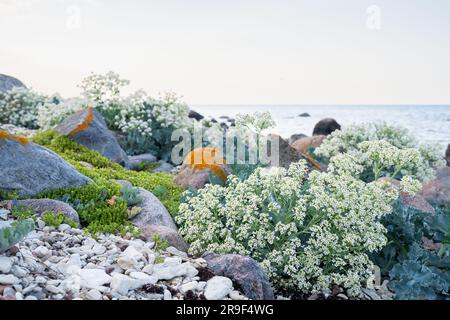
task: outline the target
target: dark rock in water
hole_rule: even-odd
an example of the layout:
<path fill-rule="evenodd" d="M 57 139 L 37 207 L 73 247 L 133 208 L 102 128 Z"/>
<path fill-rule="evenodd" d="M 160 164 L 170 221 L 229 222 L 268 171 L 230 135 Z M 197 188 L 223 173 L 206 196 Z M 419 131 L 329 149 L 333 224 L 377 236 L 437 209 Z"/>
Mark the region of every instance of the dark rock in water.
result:
<path fill-rule="evenodd" d="M 227 120 L 230 118 L 227 116 L 220 116 L 219 119 L 223 119 Z"/>
<path fill-rule="evenodd" d="M 78 213 L 69 205 L 61 201 L 49 199 L 29 199 L 27 200 L 14 200 L 10 201 L 12 208 L 20 208 L 29 209 L 36 213 L 39 217 L 43 214 L 48 212 L 53 213 L 56 215 L 62 213 L 66 217 L 77 223 L 79 225 L 80 221 Z M 0 203 L 0 206 L 5 204 L 7 201 Z"/>
<path fill-rule="evenodd" d="M 447 149 L 446 152 L 446 156 L 447 166 L 450 166 L 450 144 L 449 144 Z"/>
<path fill-rule="evenodd" d="M 427 201 L 433 205 L 441 206 L 445 206 L 450 204 L 450 167 L 446 166 L 445 167 L 439 168 L 436 172 L 436 179 L 433 180 L 424 185 L 421 192 L 419 194 L 424 197 Z"/>
<path fill-rule="evenodd" d="M 308 136 L 304 134 L 293 134 L 289 139 L 289 144 L 291 144 L 298 140 L 302 138 L 306 138 Z"/>
<path fill-rule="evenodd" d="M 145 169 L 145 166 L 149 164 L 155 163 L 158 160 L 155 156 L 150 153 L 145 153 L 147 154 L 143 154 L 134 156 L 130 156 L 127 163 L 126 168 L 130 170 L 134 170 L 139 171 Z"/>
<path fill-rule="evenodd" d="M 189 113 L 188 117 L 191 118 L 195 119 L 195 120 L 199 121 L 205 118 L 204 117 L 204 116 L 193 110 L 190 110 Z"/>
<path fill-rule="evenodd" d="M 297 140 L 293 143 L 290 145 L 299 152 L 303 154 L 308 153 L 310 153 L 309 150 L 318 148 L 323 142 L 326 138 L 326 136 L 322 135 L 314 135 L 316 136 L 309 137 L 305 137 Z"/>
<path fill-rule="evenodd" d="M 19 80 L 13 77 L 2 74 L 0 74 L 0 93 L 8 91 L 15 87 L 21 87 L 25 88 L 25 85 Z"/>
<path fill-rule="evenodd" d="M 273 290 L 266 276 L 256 261 L 249 257 L 235 254 L 219 255 L 212 253 L 207 253 L 202 256 L 207 262 L 208 267 L 214 274 L 230 278 L 242 293 L 247 297 L 254 300 L 274 300 Z"/>
<path fill-rule="evenodd" d="M 152 241 L 153 237 L 159 235 L 162 241 L 167 240 L 170 246 L 172 246 L 183 252 L 187 252 L 189 246 L 184 240 L 178 233 L 178 232 L 170 228 L 164 226 L 158 225 L 147 225 L 142 228 L 142 235 L 145 240 Z"/>
<path fill-rule="evenodd" d="M 42 192 L 57 189 L 66 188 L 84 185 L 92 180 L 81 174 L 67 162 L 58 155 L 43 147 L 30 142 L 24 141 L 20 142 L 12 138 L 0 138 L 0 191 L 7 192 L 17 192 L 18 195 L 24 197 L 32 197 Z"/>
<path fill-rule="evenodd" d="M 124 165 L 127 163 L 128 159 L 127 155 L 120 146 L 116 138 L 108 128 L 101 114 L 92 108 L 89 108 L 78 112 L 68 118 L 55 128 L 56 131 L 69 137 L 78 143 L 92 150 L 97 151 L 107 158 L 114 162 Z"/>
<path fill-rule="evenodd" d="M 303 113 L 298 116 L 300 117 L 310 117 L 312 116 L 308 113 Z"/>
<path fill-rule="evenodd" d="M 341 128 L 340 124 L 334 119 L 330 118 L 325 118 L 317 123 L 314 128 L 313 133 L 313 135 L 324 135 L 326 136 L 330 134 L 336 130 L 340 130 Z"/>

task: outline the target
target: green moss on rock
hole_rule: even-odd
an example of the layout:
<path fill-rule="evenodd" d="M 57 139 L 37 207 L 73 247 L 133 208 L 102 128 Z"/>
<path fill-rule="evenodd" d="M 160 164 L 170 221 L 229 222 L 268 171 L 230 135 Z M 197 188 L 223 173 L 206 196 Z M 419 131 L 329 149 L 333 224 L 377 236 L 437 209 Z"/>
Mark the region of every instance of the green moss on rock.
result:
<path fill-rule="evenodd" d="M 50 191 L 39 195 L 39 198 L 48 198 L 60 200 L 71 204 L 79 214 L 81 223 L 89 231 L 94 233 L 99 232 L 114 233 L 118 231 L 124 232 L 128 230 L 131 225 L 127 218 L 127 204 L 121 198 L 121 185 L 110 180 L 127 180 L 135 186 L 140 187 L 154 193 L 168 210 L 172 214 L 177 213 L 182 191 L 183 190 L 172 183 L 173 176 L 165 173 L 157 173 L 129 171 L 104 157 L 97 152 L 78 144 L 69 138 L 51 130 L 39 133 L 33 137 L 33 142 L 48 148 L 62 157 L 71 164 L 81 173 L 96 182 L 84 186 Z M 80 162 L 88 162 L 95 167 L 90 168 Z M 114 197 L 115 201 L 107 201 Z"/>

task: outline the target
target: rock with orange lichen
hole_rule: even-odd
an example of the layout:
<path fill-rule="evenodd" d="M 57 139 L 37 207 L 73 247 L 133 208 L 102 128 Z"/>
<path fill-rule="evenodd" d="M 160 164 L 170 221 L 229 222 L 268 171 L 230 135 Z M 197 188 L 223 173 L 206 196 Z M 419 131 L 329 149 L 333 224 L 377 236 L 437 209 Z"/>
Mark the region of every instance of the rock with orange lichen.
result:
<path fill-rule="evenodd" d="M 68 118 L 55 128 L 56 131 L 69 137 L 78 143 L 92 150 L 97 151 L 107 158 L 114 162 L 124 165 L 128 162 L 128 158 L 126 154 L 119 144 L 116 138 L 108 128 L 101 114 L 92 108 L 89 108 L 78 112 Z"/>
<path fill-rule="evenodd" d="M 6 193 L 16 193 L 20 196 L 27 197 L 31 197 L 43 192 L 55 189 L 74 187 L 84 185 L 92 180 L 81 174 L 67 162 L 58 155 L 45 148 L 18 137 L 3 134 L 0 137 L 0 191 Z"/>
<path fill-rule="evenodd" d="M 318 148 L 323 142 L 326 138 L 326 136 L 322 135 L 317 135 L 315 136 L 309 137 L 305 137 L 297 140 L 291 144 L 292 147 L 301 153 L 304 154 L 310 153 L 310 150 Z"/>
<path fill-rule="evenodd" d="M 188 188 L 191 187 L 197 189 L 203 188 L 207 184 L 210 182 L 210 175 L 214 175 L 221 179 L 225 183 L 230 172 L 229 168 L 226 164 L 219 150 L 215 148 L 210 148 L 206 147 L 204 148 L 199 148 L 192 151 L 185 157 L 182 167 L 179 173 L 174 179 L 174 183 L 184 188 Z"/>

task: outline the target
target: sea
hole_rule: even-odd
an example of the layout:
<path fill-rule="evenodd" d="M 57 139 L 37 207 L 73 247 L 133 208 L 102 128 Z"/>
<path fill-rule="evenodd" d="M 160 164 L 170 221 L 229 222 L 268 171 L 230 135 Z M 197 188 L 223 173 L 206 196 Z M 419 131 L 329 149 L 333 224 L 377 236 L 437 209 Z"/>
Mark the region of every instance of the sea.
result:
<path fill-rule="evenodd" d="M 398 125 L 407 128 L 419 143 L 436 143 L 445 151 L 450 141 L 450 105 L 194 105 L 190 107 L 203 115 L 212 117 L 218 120 L 224 116 L 232 118 L 239 113 L 248 113 L 269 111 L 278 125 L 270 131 L 288 139 L 293 134 L 301 133 L 311 135 L 315 124 L 323 118 L 334 118 L 344 129 L 347 125 L 374 122 L 385 122 Z M 304 113 L 308 113 L 310 117 L 300 117 Z"/>

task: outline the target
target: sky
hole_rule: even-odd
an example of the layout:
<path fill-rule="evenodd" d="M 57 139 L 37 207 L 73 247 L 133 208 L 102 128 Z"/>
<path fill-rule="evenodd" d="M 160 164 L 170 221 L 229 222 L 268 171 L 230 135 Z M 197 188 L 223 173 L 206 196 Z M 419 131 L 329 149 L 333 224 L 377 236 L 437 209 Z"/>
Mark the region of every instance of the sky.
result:
<path fill-rule="evenodd" d="M 112 70 L 131 81 L 129 91 L 143 89 L 153 96 L 169 90 L 178 93 L 189 104 L 450 104 L 450 1 L 446 0 L 271 0 L 159 0 L 0 0 L 0 73 L 15 76 L 34 89 L 49 94 L 57 92 L 66 97 L 78 95 L 80 90 L 76 85 L 91 72 L 102 73 Z"/>

